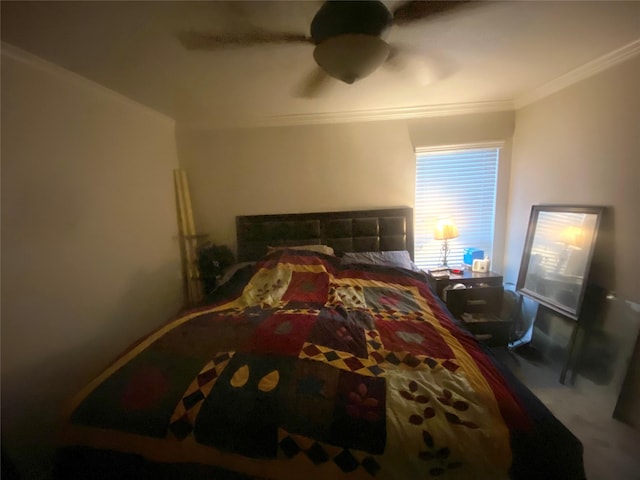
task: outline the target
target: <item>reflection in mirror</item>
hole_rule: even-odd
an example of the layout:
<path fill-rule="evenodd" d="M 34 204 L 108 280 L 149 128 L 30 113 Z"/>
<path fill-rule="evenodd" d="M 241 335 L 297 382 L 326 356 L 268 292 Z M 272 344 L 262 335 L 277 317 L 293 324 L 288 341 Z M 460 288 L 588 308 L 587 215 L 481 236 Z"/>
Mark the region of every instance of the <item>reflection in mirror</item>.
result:
<path fill-rule="evenodd" d="M 577 320 L 585 288 L 602 209 L 597 207 L 533 206 L 532 210 L 517 288 L 522 293 L 544 305 Z"/>

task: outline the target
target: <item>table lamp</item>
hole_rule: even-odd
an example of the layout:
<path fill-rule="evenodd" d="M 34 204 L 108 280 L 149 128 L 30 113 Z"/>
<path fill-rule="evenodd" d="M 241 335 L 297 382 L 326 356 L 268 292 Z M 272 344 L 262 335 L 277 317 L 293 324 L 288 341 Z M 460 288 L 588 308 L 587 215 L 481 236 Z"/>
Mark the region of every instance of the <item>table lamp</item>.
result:
<path fill-rule="evenodd" d="M 458 237 L 458 232 L 457 228 L 451 219 L 445 219 L 437 222 L 434 231 L 434 240 L 443 240 L 441 251 L 442 267 L 448 267 L 447 259 L 450 249 L 448 244 L 448 240 Z"/>

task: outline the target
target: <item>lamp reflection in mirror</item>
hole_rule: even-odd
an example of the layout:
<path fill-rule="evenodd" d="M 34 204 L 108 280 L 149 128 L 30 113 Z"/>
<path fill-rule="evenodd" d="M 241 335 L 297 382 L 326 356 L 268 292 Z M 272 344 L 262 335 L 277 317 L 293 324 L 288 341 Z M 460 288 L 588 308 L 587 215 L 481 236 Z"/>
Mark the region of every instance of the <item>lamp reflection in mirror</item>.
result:
<path fill-rule="evenodd" d="M 569 226 L 564 229 L 561 234 L 561 238 L 562 242 L 570 246 L 577 248 L 582 248 L 585 240 L 585 232 L 583 228 L 575 226 Z"/>
<path fill-rule="evenodd" d="M 444 240 L 441 249 L 441 262 L 440 266 L 444 267 L 448 267 L 448 255 L 450 251 L 448 240 L 458 237 L 458 232 L 457 228 L 451 219 L 447 218 L 438 221 L 435 226 L 434 231 L 434 240 Z"/>
<path fill-rule="evenodd" d="M 564 248 L 560 253 L 558 259 L 558 272 L 564 275 L 568 275 L 571 273 L 570 264 L 573 255 L 581 250 L 584 244 L 586 232 L 583 228 L 576 226 L 568 226 L 561 231 L 560 238 L 560 242 Z"/>

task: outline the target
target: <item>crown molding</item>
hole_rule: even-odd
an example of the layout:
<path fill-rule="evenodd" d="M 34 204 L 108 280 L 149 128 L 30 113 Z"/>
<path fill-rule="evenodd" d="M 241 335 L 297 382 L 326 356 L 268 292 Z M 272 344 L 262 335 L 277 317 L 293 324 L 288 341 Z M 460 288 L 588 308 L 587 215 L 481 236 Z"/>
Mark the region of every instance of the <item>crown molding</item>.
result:
<path fill-rule="evenodd" d="M 273 116 L 255 121 L 252 126 L 260 127 L 273 126 L 288 126 L 339 123 L 377 121 L 422 118 L 516 110 L 597 74 L 640 54 L 640 38 L 581 66 L 515 99 L 496 101 L 411 107 L 320 113 L 284 115 Z"/>
<path fill-rule="evenodd" d="M 334 112 L 306 114 L 279 115 L 257 120 L 255 126 L 284 126 L 341 123 L 376 121 L 422 118 L 505 111 L 514 110 L 514 103 L 510 100 L 503 101 L 479 102 L 468 103 L 410 107 Z"/>
<path fill-rule="evenodd" d="M 402 120 L 496 112 L 517 110 L 621 63 L 640 54 L 640 38 L 581 66 L 514 99 L 494 101 L 447 104 L 330 112 L 277 115 L 259 118 L 240 118 L 236 119 L 225 117 L 224 125 L 200 125 L 189 122 L 182 122 L 149 107 L 89 79 L 5 42 L 0 42 L 2 55 L 30 66 L 65 78 L 85 88 L 100 92 L 131 106 L 134 106 L 175 125 L 179 124 L 188 128 L 208 128 L 233 127 L 238 128 L 296 126 L 375 121 Z"/>
<path fill-rule="evenodd" d="M 640 54 L 640 38 L 627 44 L 622 47 L 585 64 L 521 96 L 514 101 L 515 108 L 519 109 L 532 103 L 566 88 L 582 80 L 586 79 L 595 75 Z"/>
<path fill-rule="evenodd" d="M 283 126 L 338 123 L 376 121 L 423 118 L 515 110 L 523 107 L 597 74 L 640 54 L 640 38 L 581 66 L 513 100 L 509 100 L 426 106 L 394 108 L 308 114 L 300 114 L 273 116 L 258 120 L 254 126 Z"/>
<path fill-rule="evenodd" d="M 72 82 L 79 87 L 91 90 L 100 94 L 105 95 L 128 106 L 134 107 L 161 119 L 175 126 L 175 120 L 163 113 L 153 109 L 109 88 L 65 68 L 3 41 L 0 44 L 2 57 L 6 57 L 52 75 L 63 78 L 68 81 Z"/>

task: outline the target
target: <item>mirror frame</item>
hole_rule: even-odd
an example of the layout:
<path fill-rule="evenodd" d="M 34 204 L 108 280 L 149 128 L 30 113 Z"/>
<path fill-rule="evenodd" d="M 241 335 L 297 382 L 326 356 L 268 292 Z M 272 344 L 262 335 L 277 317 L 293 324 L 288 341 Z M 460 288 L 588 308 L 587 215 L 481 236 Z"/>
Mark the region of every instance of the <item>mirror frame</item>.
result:
<path fill-rule="evenodd" d="M 523 253 L 516 287 L 516 291 L 532 299 L 542 305 L 574 320 L 578 320 L 585 292 L 588 282 L 589 274 L 598 233 L 604 210 L 604 207 L 594 206 L 550 205 L 533 205 L 531 211 Z M 588 250 L 584 263 L 580 266 L 582 275 L 582 284 L 579 289 L 577 304 L 575 308 L 556 299 L 525 287 L 531 258 L 532 248 L 539 234 L 537 230 L 539 214 L 545 212 L 575 213 L 597 215 L 592 236 L 585 240 L 584 248 Z"/>

